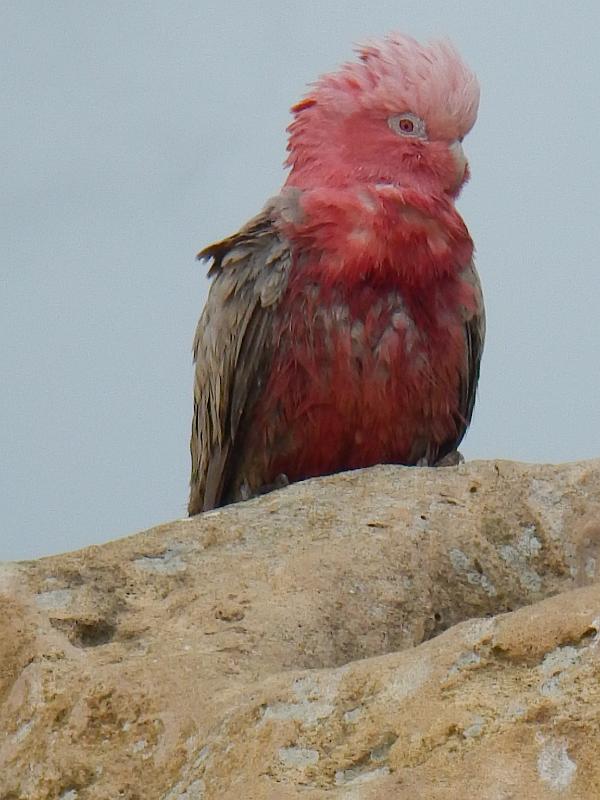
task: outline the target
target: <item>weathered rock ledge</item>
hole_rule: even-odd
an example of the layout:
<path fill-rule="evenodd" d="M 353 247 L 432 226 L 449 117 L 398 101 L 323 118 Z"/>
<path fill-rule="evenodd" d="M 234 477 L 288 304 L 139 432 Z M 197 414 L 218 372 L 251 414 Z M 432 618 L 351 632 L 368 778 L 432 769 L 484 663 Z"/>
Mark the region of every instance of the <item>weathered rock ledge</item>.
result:
<path fill-rule="evenodd" d="M 433 800 L 476 797 L 485 800 L 600 797 L 600 465 L 600 461 L 551 466 L 498 462 L 472 462 L 438 471 L 387 466 L 301 483 L 254 501 L 165 525 L 116 542 L 33 562 L 0 565 L 0 800 L 258 800 L 264 799 Z"/>

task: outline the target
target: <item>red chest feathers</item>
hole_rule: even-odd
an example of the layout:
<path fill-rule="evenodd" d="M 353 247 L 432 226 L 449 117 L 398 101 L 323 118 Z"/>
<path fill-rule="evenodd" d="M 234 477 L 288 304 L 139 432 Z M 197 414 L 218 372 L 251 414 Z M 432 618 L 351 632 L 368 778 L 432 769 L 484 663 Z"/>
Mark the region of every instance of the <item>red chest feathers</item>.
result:
<path fill-rule="evenodd" d="M 279 311 L 275 329 L 275 352 L 256 419 L 263 443 L 272 455 L 271 471 L 286 473 L 291 480 L 386 462 L 412 464 L 424 458 L 432 461 L 445 442 L 455 439 L 460 426 L 459 402 L 460 382 L 466 368 L 464 309 L 473 303 L 470 287 L 455 276 L 446 277 L 426 288 L 401 290 L 388 281 L 375 285 L 366 281 L 349 287 L 323 285 L 297 274 Z"/>

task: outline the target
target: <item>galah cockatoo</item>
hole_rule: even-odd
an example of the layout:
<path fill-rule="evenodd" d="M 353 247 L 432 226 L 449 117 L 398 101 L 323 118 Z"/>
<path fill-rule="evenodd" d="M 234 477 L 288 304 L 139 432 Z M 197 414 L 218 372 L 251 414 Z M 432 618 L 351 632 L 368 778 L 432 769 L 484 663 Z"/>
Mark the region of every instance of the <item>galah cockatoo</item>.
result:
<path fill-rule="evenodd" d="M 382 463 L 434 466 L 455 453 L 471 420 L 484 338 L 484 310 L 479 280 L 473 262 L 473 243 L 454 202 L 469 173 L 461 142 L 476 120 L 479 95 L 478 81 L 449 42 L 437 41 L 423 45 L 404 35 L 394 34 L 358 49 L 358 59 L 321 78 L 292 110 L 287 161 L 290 171 L 282 191 L 236 234 L 202 250 L 198 258 L 212 260 L 209 273 L 213 280 L 194 340 L 195 371 L 190 514 L 247 498 L 287 482 Z"/>

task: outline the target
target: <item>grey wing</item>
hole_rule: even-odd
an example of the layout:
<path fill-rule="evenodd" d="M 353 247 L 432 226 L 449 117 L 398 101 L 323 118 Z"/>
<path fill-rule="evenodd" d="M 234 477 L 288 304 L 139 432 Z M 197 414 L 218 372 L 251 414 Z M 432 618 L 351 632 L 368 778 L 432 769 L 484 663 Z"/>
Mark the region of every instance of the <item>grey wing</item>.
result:
<path fill-rule="evenodd" d="M 188 511 L 192 515 L 220 505 L 229 480 L 232 461 L 244 415 L 250 411 L 260 388 L 261 375 L 272 344 L 272 332 L 275 309 L 286 289 L 291 262 L 290 246 L 284 236 L 274 227 L 268 207 L 236 234 L 203 250 L 198 257 L 213 259 L 208 275 L 214 277 L 205 307 L 198 323 L 193 349 L 195 363 L 194 408 L 190 448 L 192 465 Z"/>
<path fill-rule="evenodd" d="M 475 303 L 475 308 L 463 309 L 465 345 L 466 356 L 464 373 L 460 376 L 459 393 L 459 413 L 456 420 L 457 434 L 455 438 L 446 442 L 439 450 L 436 461 L 443 463 L 447 456 L 456 455 L 456 451 L 466 432 L 471 421 L 476 398 L 476 394 L 480 371 L 480 364 L 483 350 L 485 335 L 485 312 L 481 287 L 479 276 L 472 262 L 462 273 L 461 278 L 473 288 Z M 455 463 L 453 459 L 447 463 Z"/>
<path fill-rule="evenodd" d="M 476 393 L 480 372 L 480 366 L 485 337 L 485 312 L 480 279 L 473 263 L 463 272 L 463 279 L 472 286 L 474 292 L 476 304 L 475 310 L 465 310 L 464 315 L 466 354 L 466 371 L 462 377 L 460 389 L 461 429 L 460 440 L 471 422 L 476 397 Z"/>

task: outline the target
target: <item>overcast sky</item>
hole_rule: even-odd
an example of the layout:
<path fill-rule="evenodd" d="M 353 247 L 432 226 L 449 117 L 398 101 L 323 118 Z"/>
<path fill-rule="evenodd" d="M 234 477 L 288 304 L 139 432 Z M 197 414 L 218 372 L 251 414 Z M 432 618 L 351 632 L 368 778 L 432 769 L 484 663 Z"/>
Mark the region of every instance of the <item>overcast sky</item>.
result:
<path fill-rule="evenodd" d="M 474 422 L 462 448 L 467 458 L 507 458 L 531 461 L 565 461 L 600 456 L 600 158 L 600 2 L 555 3 L 520 0 L 458 2 L 321 0 L 244 2 L 6 0 L 0 5 L 2 126 L 0 131 L 2 282 L 0 297 L 1 440 L 0 445 L 1 559 L 28 558 L 102 542 L 185 514 L 189 466 L 188 443 L 191 412 L 191 339 L 206 293 L 205 268 L 193 260 L 199 247 L 238 228 L 281 185 L 288 110 L 310 80 L 350 57 L 353 41 L 397 29 L 421 39 L 448 35 L 480 77 L 482 96 L 479 121 L 465 142 L 473 176 L 458 204 L 475 240 L 488 311 L 488 335 Z"/>

